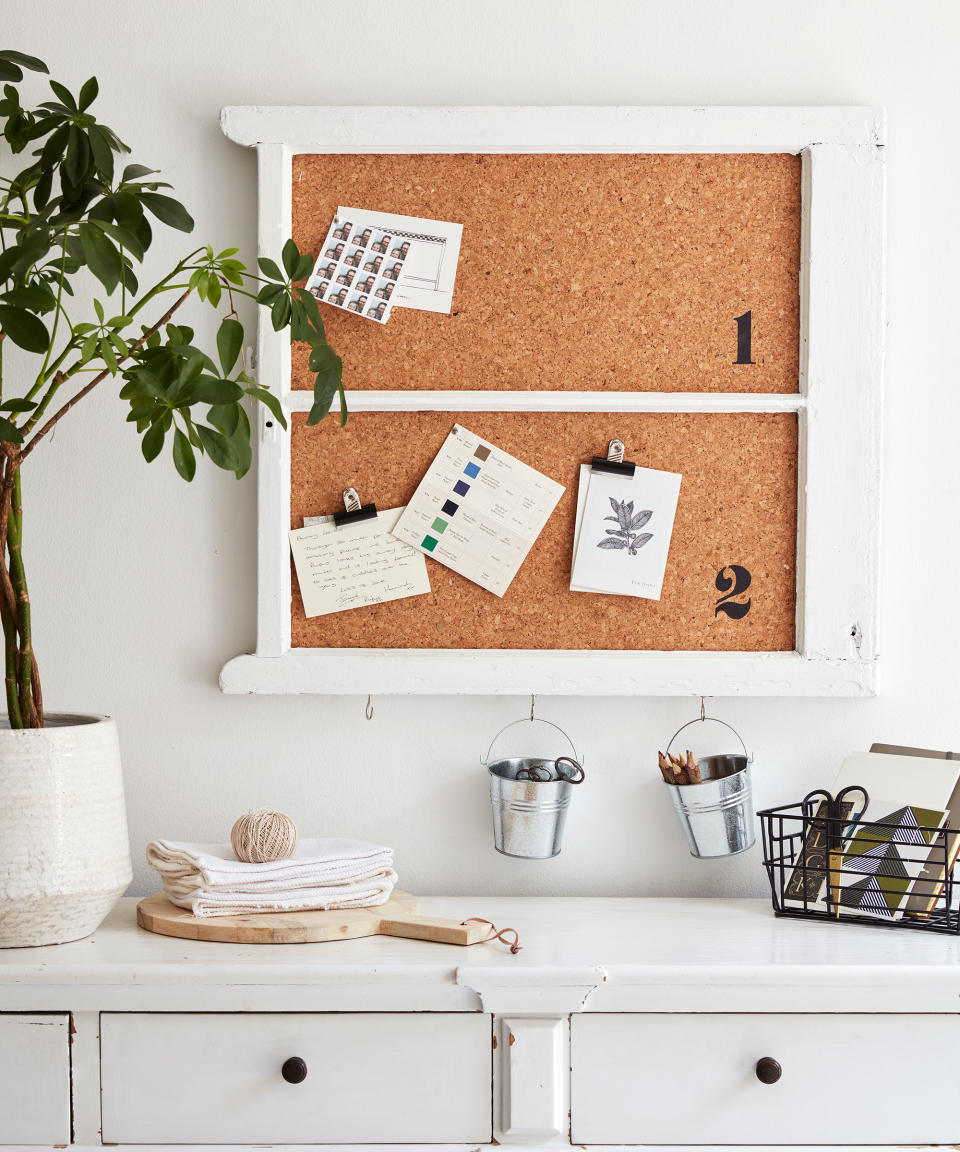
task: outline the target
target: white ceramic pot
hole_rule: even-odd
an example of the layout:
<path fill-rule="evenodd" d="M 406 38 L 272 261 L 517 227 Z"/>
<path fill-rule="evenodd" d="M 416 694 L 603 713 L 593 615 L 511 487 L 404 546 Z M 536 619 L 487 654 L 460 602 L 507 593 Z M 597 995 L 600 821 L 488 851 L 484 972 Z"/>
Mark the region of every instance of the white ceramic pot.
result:
<path fill-rule="evenodd" d="M 4 719 L 0 728 L 0 947 L 35 946 L 77 940 L 94 932 L 132 878 L 117 730 L 112 718 L 92 715 L 55 714 L 46 716 L 43 729 L 11 730 Z"/>

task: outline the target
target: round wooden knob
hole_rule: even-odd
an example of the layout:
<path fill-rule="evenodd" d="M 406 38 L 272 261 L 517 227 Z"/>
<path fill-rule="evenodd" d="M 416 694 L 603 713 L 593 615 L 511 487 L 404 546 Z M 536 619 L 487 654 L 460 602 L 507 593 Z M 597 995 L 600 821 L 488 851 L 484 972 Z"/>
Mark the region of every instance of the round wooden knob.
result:
<path fill-rule="evenodd" d="M 758 1079 L 765 1084 L 773 1084 L 780 1080 L 782 1073 L 782 1068 L 779 1062 L 775 1059 L 771 1057 L 763 1057 L 757 1062 L 755 1071 Z"/>
<path fill-rule="evenodd" d="M 292 1084 L 298 1084 L 304 1081 L 307 1075 L 307 1066 L 304 1060 L 298 1057 L 291 1057 L 284 1062 L 281 1069 L 281 1073 L 285 1081 Z"/>

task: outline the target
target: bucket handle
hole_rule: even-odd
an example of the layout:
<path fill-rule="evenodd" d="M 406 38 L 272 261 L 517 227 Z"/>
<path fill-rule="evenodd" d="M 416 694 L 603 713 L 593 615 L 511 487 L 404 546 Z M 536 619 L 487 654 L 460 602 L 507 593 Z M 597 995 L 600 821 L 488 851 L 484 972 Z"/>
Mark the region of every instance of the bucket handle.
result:
<path fill-rule="evenodd" d="M 569 735 L 557 724 L 539 717 L 532 716 L 528 719 L 522 719 L 508 723 L 496 733 L 491 742 L 486 757 L 481 757 L 481 763 L 485 766 L 489 765 L 491 752 L 498 739 L 510 728 L 528 722 L 545 724 L 560 732 L 570 746 L 573 752 L 573 760 L 582 765 L 582 760 L 577 753 L 575 745 Z"/>
<path fill-rule="evenodd" d="M 744 755 L 749 762 L 751 758 L 746 748 L 745 742 L 737 730 L 730 724 L 715 717 L 708 717 L 702 714 L 700 717 L 686 723 L 681 726 L 673 735 L 670 739 L 666 747 L 666 753 L 669 754 L 670 749 L 674 741 L 684 730 L 696 724 L 710 722 L 722 725 L 730 730 L 734 734 L 741 745 Z"/>

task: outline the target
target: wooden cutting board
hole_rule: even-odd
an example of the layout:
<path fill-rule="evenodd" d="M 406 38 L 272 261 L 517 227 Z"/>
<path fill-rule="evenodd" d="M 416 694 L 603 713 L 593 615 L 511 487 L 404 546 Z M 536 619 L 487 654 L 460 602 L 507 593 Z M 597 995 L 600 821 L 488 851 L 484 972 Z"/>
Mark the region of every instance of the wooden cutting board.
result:
<path fill-rule="evenodd" d="M 139 926 L 151 932 L 185 939 L 248 944 L 309 943 L 383 935 L 460 945 L 469 945 L 487 940 L 491 932 L 488 924 L 417 916 L 418 898 L 396 889 L 387 903 L 374 908 L 326 911 L 280 912 L 198 918 L 172 904 L 160 893 L 145 898 L 137 904 L 137 918 Z"/>

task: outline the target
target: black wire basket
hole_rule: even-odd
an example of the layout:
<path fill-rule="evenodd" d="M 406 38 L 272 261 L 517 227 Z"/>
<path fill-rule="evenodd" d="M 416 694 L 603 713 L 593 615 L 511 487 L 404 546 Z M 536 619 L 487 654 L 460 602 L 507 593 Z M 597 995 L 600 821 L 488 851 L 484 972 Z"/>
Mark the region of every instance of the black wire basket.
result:
<path fill-rule="evenodd" d="M 824 805 L 795 804 L 760 810 L 763 862 L 770 882 L 774 912 L 778 916 L 943 933 L 960 934 L 960 912 L 954 904 L 953 866 L 958 854 L 960 830 L 949 827 L 919 826 L 910 807 L 888 815 L 885 821 L 864 820 L 851 824 L 848 812 L 830 819 Z"/>

